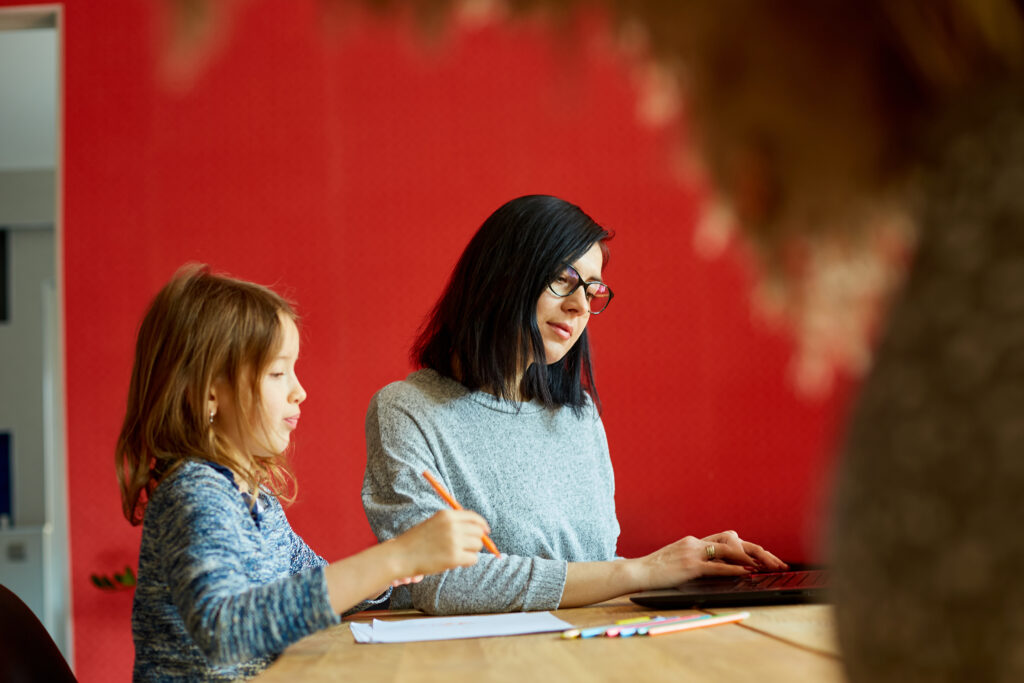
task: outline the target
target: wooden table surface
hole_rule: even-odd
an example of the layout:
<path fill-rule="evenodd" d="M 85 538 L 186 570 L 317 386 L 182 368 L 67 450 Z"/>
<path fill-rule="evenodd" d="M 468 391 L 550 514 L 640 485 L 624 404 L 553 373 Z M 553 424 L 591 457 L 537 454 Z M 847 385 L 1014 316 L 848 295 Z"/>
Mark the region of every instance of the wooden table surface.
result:
<path fill-rule="evenodd" d="M 519 683 L 618 681 L 691 681 L 761 683 L 805 681 L 815 683 L 840 683 L 843 678 L 835 640 L 831 607 L 824 605 L 796 605 L 748 608 L 752 615 L 742 622 L 653 637 L 603 638 L 564 640 L 556 633 L 487 638 L 391 644 L 356 644 L 346 622 L 297 642 L 255 680 L 268 683 L 279 681 L 376 681 L 456 683 L 464 681 L 515 681 Z M 700 613 L 694 610 L 648 610 L 623 598 L 589 607 L 559 610 L 553 614 L 577 627 L 596 626 L 644 614 L 667 616 Z M 351 620 L 423 618 L 419 612 L 361 613 Z M 739 610 L 706 610 L 715 614 Z"/>

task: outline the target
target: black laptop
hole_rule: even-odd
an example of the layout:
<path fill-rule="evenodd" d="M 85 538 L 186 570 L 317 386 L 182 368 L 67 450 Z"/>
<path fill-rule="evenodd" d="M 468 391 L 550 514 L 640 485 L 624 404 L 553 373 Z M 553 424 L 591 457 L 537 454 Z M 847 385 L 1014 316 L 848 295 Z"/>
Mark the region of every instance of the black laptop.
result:
<path fill-rule="evenodd" d="M 734 607 L 779 604 L 789 604 L 828 601 L 828 573 L 825 569 L 817 568 L 775 572 L 757 573 L 735 577 L 704 577 L 690 581 L 676 588 L 645 591 L 631 595 L 630 600 L 642 606 L 663 609 L 681 609 L 699 607 Z"/>

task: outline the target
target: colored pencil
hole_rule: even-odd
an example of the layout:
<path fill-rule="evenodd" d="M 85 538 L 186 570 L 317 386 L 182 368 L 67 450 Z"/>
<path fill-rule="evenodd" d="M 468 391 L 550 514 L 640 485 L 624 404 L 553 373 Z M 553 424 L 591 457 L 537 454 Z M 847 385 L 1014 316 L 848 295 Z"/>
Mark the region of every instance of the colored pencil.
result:
<path fill-rule="evenodd" d="M 624 627 L 629 624 L 643 623 L 651 621 L 651 617 L 639 617 L 635 618 L 630 618 L 617 621 L 614 624 L 587 628 L 580 630 L 580 638 L 587 638 L 604 635 L 609 635 L 609 632 Z"/>
<path fill-rule="evenodd" d="M 455 510 L 462 510 L 463 508 L 451 495 L 436 478 L 435 478 L 427 471 L 423 471 L 422 474 L 440 496 Z M 483 543 L 488 550 L 496 556 L 500 557 L 502 555 L 488 535 L 484 534 L 482 538 Z"/>
<path fill-rule="evenodd" d="M 603 634 L 610 630 L 632 624 L 649 623 L 663 618 L 657 617 L 644 616 L 640 617 L 629 618 L 617 621 L 613 624 L 595 627 L 589 627 L 584 629 L 576 628 L 566 630 L 561 633 L 562 639 L 570 639 L 582 637 L 587 638 Z"/>
<path fill-rule="evenodd" d="M 621 635 L 625 631 L 631 630 L 635 631 L 640 626 L 653 623 L 659 623 L 665 620 L 665 617 L 657 616 L 649 617 L 641 617 L 634 619 L 623 620 L 606 629 L 604 635 L 608 637 L 616 637 Z"/>
<path fill-rule="evenodd" d="M 687 630 L 712 626 L 740 621 L 750 616 L 750 612 L 738 612 L 715 616 L 707 619 L 703 619 L 686 621 L 670 624 L 654 626 L 648 628 L 646 633 L 650 636 L 654 636 Z"/>
<path fill-rule="evenodd" d="M 700 620 L 711 618 L 714 615 L 704 614 L 691 615 L 664 618 L 646 623 L 639 624 L 634 627 L 619 632 L 619 637 L 629 637 L 633 635 L 647 635 L 650 628 L 655 626 L 659 626 L 671 623 Z"/>

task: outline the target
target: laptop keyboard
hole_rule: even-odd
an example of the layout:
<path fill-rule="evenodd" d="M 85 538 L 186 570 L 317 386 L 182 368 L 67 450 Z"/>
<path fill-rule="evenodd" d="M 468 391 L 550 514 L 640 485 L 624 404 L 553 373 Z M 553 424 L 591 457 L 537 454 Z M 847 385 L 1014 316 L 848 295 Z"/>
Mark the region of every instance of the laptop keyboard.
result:
<path fill-rule="evenodd" d="M 738 577 L 713 576 L 694 579 L 673 590 L 655 590 L 639 593 L 629 598 L 639 605 L 655 608 L 709 606 L 731 606 L 793 603 L 824 600 L 828 590 L 829 571 L 822 569 L 802 569 L 793 571 L 756 573 Z"/>
<path fill-rule="evenodd" d="M 748 590 L 752 587 L 759 589 L 792 589 L 825 587 L 827 580 L 827 572 L 823 570 L 807 570 L 801 571 L 755 574 L 745 577 L 732 590 Z"/>

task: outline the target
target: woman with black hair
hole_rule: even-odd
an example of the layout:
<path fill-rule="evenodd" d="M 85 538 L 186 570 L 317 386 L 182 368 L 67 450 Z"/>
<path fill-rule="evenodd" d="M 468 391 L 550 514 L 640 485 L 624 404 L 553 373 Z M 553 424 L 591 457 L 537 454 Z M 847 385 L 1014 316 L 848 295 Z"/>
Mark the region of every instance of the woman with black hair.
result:
<path fill-rule="evenodd" d="M 487 519 L 502 556 L 483 555 L 475 567 L 452 570 L 393 593 L 392 604 L 437 614 L 554 609 L 588 604 L 635 591 L 677 585 L 696 576 L 742 574 L 754 568 L 780 569 L 786 566 L 772 554 L 728 531 L 701 539 L 686 537 L 643 558 L 626 560 L 615 557 L 619 529 L 614 506 L 614 480 L 590 360 L 586 327 L 591 314 L 601 313 L 613 299 L 612 290 L 601 280 L 611 235 L 576 206 L 554 197 L 533 194 L 507 202 L 486 220 L 467 246 L 411 354 L 421 370 L 380 390 L 371 400 L 366 423 L 368 460 L 361 497 L 372 528 L 381 541 L 393 538 L 445 505 L 421 474 L 426 470 L 440 479 L 455 498 Z"/>

